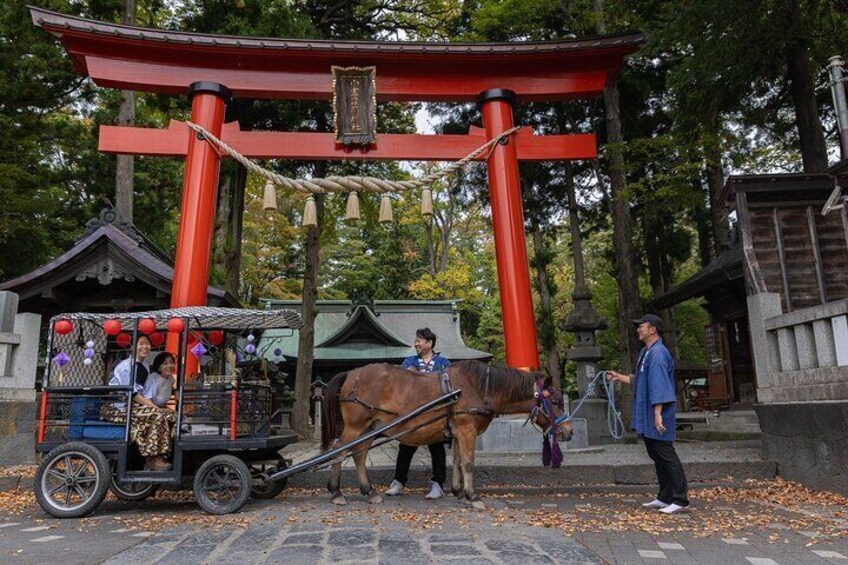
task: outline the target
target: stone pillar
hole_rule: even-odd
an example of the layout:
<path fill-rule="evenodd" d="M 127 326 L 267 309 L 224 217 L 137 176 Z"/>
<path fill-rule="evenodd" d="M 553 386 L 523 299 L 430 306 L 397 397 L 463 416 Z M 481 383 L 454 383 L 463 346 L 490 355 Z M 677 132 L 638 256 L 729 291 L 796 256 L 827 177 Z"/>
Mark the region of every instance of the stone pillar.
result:
<path fill-rule="evenodd" d="M 34 433 L 36 414 L 36 401 L 35 384 L 38 360 L 41 315 L 29 313 L 17 314 L 18 296 L 10 292 L 0 292 L 0 461 L 4 465 L 28 464 L 34 462 Z"/>
<path fill-rule="evenodd" d="M 765 327 L 765 319 L 782 315 L 781 297 L 776 293 L 759 293 L 747 297 L 752 356 L 754 363 L 757 382 L 757 397 L 759 402 L 768 402 L 771 398 L 771 388 L 779 384 L 775 380 L 780 370 L 780 353 L 777 337 L 769 333 Z"/>

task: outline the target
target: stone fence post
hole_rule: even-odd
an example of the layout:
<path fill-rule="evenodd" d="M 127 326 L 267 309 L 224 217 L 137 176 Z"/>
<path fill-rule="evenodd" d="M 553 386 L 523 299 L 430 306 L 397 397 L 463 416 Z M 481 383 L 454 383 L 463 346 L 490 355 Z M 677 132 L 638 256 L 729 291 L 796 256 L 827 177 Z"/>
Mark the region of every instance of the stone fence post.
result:
<path fill-rule="evenodd" d="M 41 316 L 33 313 L 17 313 L 18 305 L 18 295 L 13 292 L 0 292 L 0 465 L 4 466 L 34 463 L 34 432 L 36 416 L 36 397 L 35 384 L 39 354 Z"/>

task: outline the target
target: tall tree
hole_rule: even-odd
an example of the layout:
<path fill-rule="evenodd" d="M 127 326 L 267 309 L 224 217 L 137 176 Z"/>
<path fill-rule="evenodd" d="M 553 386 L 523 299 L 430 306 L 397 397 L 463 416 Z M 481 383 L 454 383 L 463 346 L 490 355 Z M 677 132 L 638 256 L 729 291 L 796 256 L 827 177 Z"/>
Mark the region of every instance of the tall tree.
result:
<path fill-rule="evenodd" d="M 631 321 L 638 318 L 641 310 L 637 275 L 632 244 L 633 236 L 629 199 L 626 190 L 625 164 L 618 88 L 614 85 L 605 88 L 603 96 L 607 144 L 605 150 L 608 155 L 608 166 L 613 229 L 614 265 L 618 290 L 619 304 L 617 320 L 621 350 L 620 364 L 624 371 L 630 371 L 632 361 L 639 350 L 639 344 L 633 331 Z M 603 35 L 606 31 L 604 11 L 602 0 L 593 0 L 596 19 L 596 31 Z"/>
<path fill-rule="evenodd" d="M 134 159 L 133 155 L 116 155 L 115 195 L 116 208 L 119 214 L 129 221 L 133 222 Z M 133 126 L 135 122 L 135 91 L 121 91 L 121 101 L 117 119 L 117 126 Z M 135 26 L 136 20 L 136 0 L 124 0 L 121 16 L 121 25 Z"/>

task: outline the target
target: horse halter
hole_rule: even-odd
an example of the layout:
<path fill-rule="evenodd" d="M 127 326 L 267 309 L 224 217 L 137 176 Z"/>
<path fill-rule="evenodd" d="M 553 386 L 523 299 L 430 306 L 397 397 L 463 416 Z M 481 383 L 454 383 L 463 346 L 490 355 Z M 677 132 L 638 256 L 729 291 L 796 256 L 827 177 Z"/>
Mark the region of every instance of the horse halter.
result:
<path fill-rule="evenodd" d="M 530 407 L 528 414 L 527 422 L 532 422 L 536 428 L 535 418 L 540 414 L 545 417 L 547 424 L 541 432 L 546 435 L 559 423 L 554 411 L 554 405 L 563 408 L 563 396 L 551 385 L 545 387 L 545 378 L 539 378 L 534 383 L 534 400 Z"/>

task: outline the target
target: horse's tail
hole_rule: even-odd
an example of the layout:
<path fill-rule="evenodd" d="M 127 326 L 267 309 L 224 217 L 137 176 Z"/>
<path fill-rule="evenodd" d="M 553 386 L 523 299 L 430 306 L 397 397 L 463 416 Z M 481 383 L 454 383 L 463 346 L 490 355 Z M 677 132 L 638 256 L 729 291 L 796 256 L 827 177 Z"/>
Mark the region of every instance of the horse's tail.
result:
<path fill-rule="evenodd" d="M 343 372 L 334 376 L 327 385 L 324 391 L 322 411 L 322 450 L 327 451 L 330 447 L 335 439 L 341 436 L 344 426 L 344 424 L 341 412 L 340 391 L 346 380 L 348 373 Z"/>

